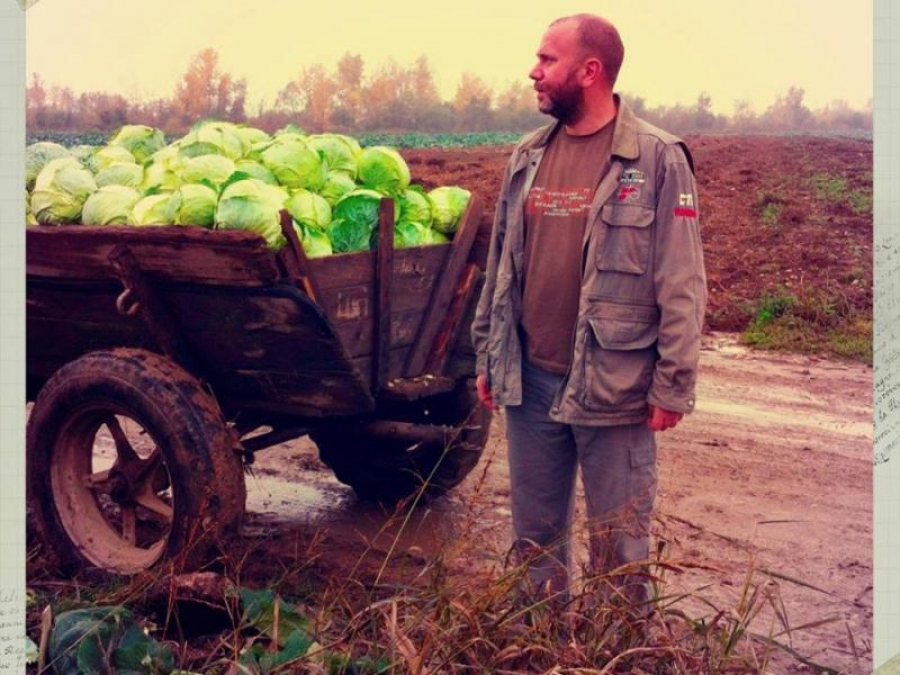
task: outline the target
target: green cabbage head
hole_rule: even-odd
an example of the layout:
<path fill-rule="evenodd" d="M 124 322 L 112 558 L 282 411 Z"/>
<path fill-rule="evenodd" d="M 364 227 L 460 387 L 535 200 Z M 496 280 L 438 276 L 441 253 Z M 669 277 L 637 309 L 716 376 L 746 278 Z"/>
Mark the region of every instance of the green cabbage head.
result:
<path fill-rule="evenodd" d="M 341 197 L 357 188 L 357 186 L 353 179 L 345 173 L 338 171 L 332 171 L 328 173 L 326 181 L 322 188 L 317 192 L 333 206 Z"/>
<path fill-rule="evenodd" d="M 215 214 L 218 198 L 217 191 L 207 185 L 201 184 L 186 184 L 179 187 L 180 201 L 180 206 L 176 221 L 180 225 L 194 225 L 212 228 L 215 221 Z"/>
<path fill-rule="evenodd" d="M 121 185 L 107 185 L 94 192 L 85 203 L 82 214 L 82 223 L 86 225 L 125 225 L 129 222 L 133 208 L 141 198 L 140 193 L 133 188 Z"/>
<path fill-rule="evenodd" d="M 31 197 L 30 193 L 26 189 L 25 193 L 26 215 L 26 225 L 30 226 L 33 225 L 37 225 L 38 223 L 32 211 L 31 206 Z"/>
<path fill-rule="evenodd" d="M 210 154 L 218 154 L 234 160 L 238 159 L 244 155 L 245 150 L 249 149 L 249 145 L 245 146 L 237 125 L 226 122 L 209 121 L 198 124 L 178 142 L 181 155 L 185 157 L 195 157 Z"/>
<path fill-rule="evenodd" d="M 107 168 L 115 163 L 136 163 L 135 158 L 130 151 L 123 147 L 114 145 L 109 145 L 97 149 L 88 160 L 89 168 L 96 174 Z"/>
<path fill-rule="evenodd" d="M 151 161 L 146 166 L 144 170 L 144 177 L 141 187 L 145 190 L 153 188 L 157 188 L 164 191 L 173 191 L 178 189 L 181 185 L 182 181 L 178 173 L 167 165 L 165 161 Z"/>
<path fill-rule="evenodd" d="M 236 132 L 243 142 L 245 155 L 253 145 L 271 140 L 270 135 L 264 131 L 254 127 L 243 125 L 237 125 Z"/>
<path fill-rule="evenodd" d="M 47 163 L 52 160 L 70 156 L 70 152 L 64 146 L 51 142 L 37 142 L 26 147 L 26 189 L 33 189 L 37 176 Z"/>
<path fill-rule="evenodd" d="M 227 157 L 215 154 L 207 154 L 183 159 L 180 164 L 180 178 L 183 183 L 197 183 L 205 180 L 217 186 L 225 182 L 235 171 L 235 162 Z"/>
<path fill-rule="evenodd" d="M 299 239 L 306 255 L 311 258 L 325 256 L 333 254 L 333 248 L 330 240 L 325 232 L 315 227 L 307 227 L 301 224 L 294 224 L 295 228 L 298 232 Z"/>
<path fill-rule="evenodd" d="M 278 182 L 274 175 L 260 162 L 248 159 L 241 159 L 235 163 L 235 170 L 247 174 L 251 177 L 272 185 L 277 185 Z"/>
<path fill-rule="evenodd" d="M 468 203 L 471 193 L 466 189 L 454 186 L 446 186 L 436 188 L 429 192 L 428 196 L 432 209 L 434 229 L 449 235 L 455 233 L 461 217 Z"/>
<path fill-rule="evenodd" d="M 171 225 L 176 224 L 181 202 L 180 192 L 167 192 L 143 197 L 134 206 L 129 224 L 142 226 L 147 225 Z"/>
<path fill-rule="evenodd" d="M 404 190 L 399 196 L 399 203 L 400 211 L 398 219 L 400 221 L 414 222 L 419 223 L 427 227 L 431 226 L 433 218 L 432 213 L 431 204 L 420 186 L 414 186 Z"/>
<path fill-rule="evenodd" d="M 449 243 L 450 239 L 444 234 L 432 228 L 426 228 L 425 241 L 426 244 L 438 244 Z"/>
<path fill-rule="evenodd" d="M 324 231 L 332 219 L 332 208 L 323 197 L 307 190 L 299 189 L 292 194 L 285 206 L 295 221 L 304 225 Z"/>
<path fill-rule="evenodd" d="M 362 150 L 358 157 L 358 179 L 365 187 L 380 190 L 392 194 L 397 194 L 406 188 L 410 182 L 410 174 L 408 166 L 401 156 L 395 149 L 384 146 L 374 146 Z"/>
<path fill-rule="evenodd" d="M 86 144 L 79 144 L 68 149 L 70 155 L 77 159 L 85 166 L 90 169 L 90 161 L 96 151 L 100 149 L 99 147 Z"/>
<path fill-rule="evenodd" d="M 341 253 L 345 252 L 366 250 L 370 248 L 370 243 L 378 225 L 380 201 L 385 196 L 380 192 L 368 189 L 358 189 L 347 194 L 336 203 L 333 209 L 332 222 L 328 229 L 328 233 L 335 251 Z M 395 206 L 395 220 L 398 209 Z"/>
<path fill-rule="evenodd" d="M 281 189 L 251 178 L 237 181 L 230 184 L 222 191 L 216 210 L 215 218 L 216 228 L 224 230 L 244 230 L 257 233 L 264 238 L 270 248 L 277 250 L 283 246 L 285 241 L 280 229 L 279 198 L 275 193 Z M 287 193 L 284 193 L 284 200 L 287 201 Z"/>
<path fill-rule="evenodd" d="M 277 140 L 261 152 L 262 163 L 274 174 L 280 185 L 290 188 L 303 188 L 317 192 L 325 183 L 327 174 L 325 166 L 320 159 L 319 155 L 304 142 L 296 140 Z"/>
<path fill-rule="evenodd" d="M 98 187 L 90 171 L 82 166 L 78 159 L 68 156 L 49 161 L 37 176 L 31 202 L 33 212 L 38 222 L 57 224 L 79 222 L 83 205 L 87 199 Z"/>
<path fill-rule="evenodd" d="M 96 183 L 101 187 L 108 185 L 122 185 L 137 188 L 141 187 L 144 180 L 144 170 L 142 166 L 134 163 L 122 162 L 115 162 L 96 174 Z"/>
<path fill-rule="evenodd" d="M 401 221 L 395 224 L 394 233 L 394 248 L 404 248 L 416 246 L 421 246 L 430 243 L 429 228 L 417 222 L 409 221 Z"/>
<path fill-rule="evenodd" d="M 123 147 L 131 152 L 137 162 L 142 163 L 165 145 L 165 139 L 162 131 L 143 125 L 126 125 L 121 128 L 108 144 Z"/>
<path fill-rule="evenodd" d="M 338 171 L 347 174 L 350 178 L 355 179 L 357 174 L 357 163 L 356 156 L 358 152 L 345 136 L 334 134 L 321 134 L 308 137 L 307 141 L 310 147 L 317 151 L 323 157 L 327 170 L 331 172 Z"/>

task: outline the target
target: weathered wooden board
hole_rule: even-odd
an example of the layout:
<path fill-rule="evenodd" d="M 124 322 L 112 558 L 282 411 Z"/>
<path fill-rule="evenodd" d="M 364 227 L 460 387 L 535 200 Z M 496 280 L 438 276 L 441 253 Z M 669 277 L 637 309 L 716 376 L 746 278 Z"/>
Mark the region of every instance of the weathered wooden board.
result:
<path fill-rule="evenodd" d="M 320 415 L 360 413 L 375 405 L 368 391 L 368 380 L 357 370 L 319 308 L 295 288 L 283 284 L 266 289 L 177 285 L 157 289 L 185 343 L 198 358 L 199 375 L 211 382 L 218 398 L 228 408 L 230 399 L 276 398 L 281 406 L 294 409 L 295 414 L 309 414 L 314 409 Z M 110 284 L 76 284 L 28 279 L 27 333 L 29 379 L 45 378 L 54 370 L 90 350 L 129 346 L 160 350 L 139 319 L 120 316 L 113 305 L 120 289 Z"/>
<path fill-rule="evenodd" d="M 473 244 L 481 222 L 482 205 L 476 194 L 472 196 L 462 216 L 456 233 L 451 244 L 451 249 L 443 265 L 413 347 L 404 370 L 406 376 L 413 377 L 420 375 L 424 370 L 428 356 L 433 351 L 435 339 L 447 313 L 464 271 Z"/>
<path fill-rule="evenodd" d="M 172 282 L 221 284 L 235 286 L 265 286 L 275 282 L 279 275 L 274 255 L 258 235 L 241 231 L 213 231 L 198 227 L 153 226 L 135 227 L 94 227 L 71 225 L 29 227 L 26 233 L 26 267 L 28 275 L 34 277 L 86 280 L 116 279 L 116 274 L 108 259 L 111 249 L 123 244 L 129 247 L 142 271 L 151 278 Z"/>
<path fill-rule="evenodd" d="M 284 263 L 289 279 L 306 293 L 313 301 L 318 302 L 320 297 L 320 292 L 315 277 L 310 268 L 308 259 L 300 241 L 291 214 L 283 208 L 280 213 L 280 225 L 282 233 L 288 243 L 279 253 L 280 258 Z"/>
<path fill-rule="evenodd" d="M 378 226 L 378 246 L 375 256 L 376 263 L 374 277 L 375 312 L 373 318 L 373 331 L 372 348 L 373 358 L 372 389 L 379 390 L 386 383 L 392 330 L 392 318 L 391 314 L 392 302 L 391 296 L 393 275 L 394 245 L 394 203 L 392 199 L 382 199 L 380 204 Z"/>
<path fill-rule="evenodd" d="M 342 288 L 363 285 L 371 285 L 374 277 L 375 260 L 373 251 L 372 252 L 348 253 L 309 259 L 310 268 L 314 273 L 320 290 L 324 292 L 330 289 Z M 435 275 L 440 271 L 451 244 L 439 244 L 428 246 L 399 249 L 394 251 L 394 284 L 401 279 Z"/>
<path fill-rule="evenodd" d="M 451 377 L 470 377 L 474 375 L 476 360 L 474 348 L 472 344 L 470 327 L 473 321 L 479 298 L 484 282 L 484 273 L 479 274 L 461 322 L 460 328 L 452 346 L 449 358 L 444 370 L 444 375 Z"/>
<path fill-rule="evenodd" d="M 461 331 L 463 319 L 474 293 L 478 278 L 481 273 L 477 265 L 469 264 L 465 269 L 462 280 L 455 292 L 447 312 L 435 337 L 432 349 L 425 362 L 424 372 L 438 375 L 443 374 L 452 347 Z"/>

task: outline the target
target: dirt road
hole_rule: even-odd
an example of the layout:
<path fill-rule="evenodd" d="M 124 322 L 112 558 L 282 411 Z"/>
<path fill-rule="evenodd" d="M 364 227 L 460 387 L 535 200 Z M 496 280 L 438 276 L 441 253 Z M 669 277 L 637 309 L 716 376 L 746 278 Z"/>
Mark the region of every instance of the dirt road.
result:
<path fill-rule="evenodd" d="M 696 412 L 675 429 L 659 436 L 660 486 L 654 535 L 670 543 L 668 558 L 706 568 L 671 577 L 669 590 L 706 588 L 700 594 L 721 608 L 735 610 L 751 565 L 784 576 L 776 582 L 789 623 L 795 627 L 833 617 L 835 621 L 777 638 L 816 662 L 856 673 L 871 672 L 872 593 L 871 368 L 864 365 L 812 357 L 746 351 L 731 335 L 716 334 L 708 338 L 702 353 Z M 464 574 L 475 566 L 499 566 L 509 545 L 508 472 L 502 414 L 495 417 L 492 436 L 481 464 L 454 495 L 435 500 L 415 513 L 400 533 L 379 507 L 361 503 L 320 464 L 308 440 L 287 444 L 260 454 L 249 482 L 247 543 L 257 539 L 266 555 L 252 564 L 260 575 L 282 564 L 294 565 L 315 535 L 323 538 L 318 550 L 327 554 L 317 563 L 330 573 L 353 570 L 362 557 L 375 570 L 396 539 L 392 561 L 413 565 L 443 550 L 454 573 Z M 768 635 L 772 612 L 762 612 L 752 629 Z M 779 658 L 780 672 L 811 672 Z M 696 614 L 713 612 L 694 602 Z M 584 559 L 584 547 L 576 545 L 576 557 Z"/>

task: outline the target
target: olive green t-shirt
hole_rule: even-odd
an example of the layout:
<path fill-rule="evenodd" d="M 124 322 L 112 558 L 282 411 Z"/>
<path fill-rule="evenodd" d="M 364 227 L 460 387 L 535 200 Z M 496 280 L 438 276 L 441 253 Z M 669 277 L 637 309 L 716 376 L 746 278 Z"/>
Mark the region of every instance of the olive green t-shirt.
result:
<path fill-rule="evenodd" d="M 571 136 L 562 127 L 550 141 L 526 201 L 524 219 L 525 223 L 524 288 L 521 328 L 526 358 L 535 365 L 549 371 L 563 374 L 567 371 L 571 356 L 573 331 L 577 317 L 582 274 L 582 247 L 587 214 L 597 186 L 608 168 L 614 124 L 615 119 L 596 132 L 583 136 Z"/>

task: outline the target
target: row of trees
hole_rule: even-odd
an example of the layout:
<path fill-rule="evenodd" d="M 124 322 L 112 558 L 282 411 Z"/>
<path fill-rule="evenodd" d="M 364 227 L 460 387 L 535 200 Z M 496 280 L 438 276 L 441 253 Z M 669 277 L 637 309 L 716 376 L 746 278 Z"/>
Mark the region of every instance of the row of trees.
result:
<path fill-rule="evenodd" d="M 27 123 L 29 132 L 60 131 L 66 132 L 111 131 L 126 123 L 144 123 L 162 129 L 169 134 L 183 134 L 197 119 L 212 118 L 247 123 L 272 131 L 291 121 L 311 132 L 333 130 L 349 133 L 415 131 L 439 132 L 482 131 L 526 131 L 547 121 L 536 109 L 531 84 L 519 80 L 496 92 L 478 75 L 464 72 L 451 101 L 440 97 L 430 64 L 424 55 L 407 67 L 390 60 L 368 75 L 361 55 L 346 53 L 331 71 L 320 64 L 307 65 L 279 93 L 272 103 L 261 102 L 248 111 L 247 81 L 222 70 L 216 50 L 205 49 L 194 56 L 170 97 L 147 101 L 108 92 L 74 93 L 70 88 L 47 84 L 34 72 L 27 90 Z M 694 104 L 650 107 L 642 97 L 625 93 L 626 98 L 640 116 L 677 133 L 728 131 L 844 130 L 872 130 L 871 100 L 864 110 L 854 110 L 845 101 L 836 101 L 821 109 L 811 110 L 804 102 L 804 90 L 793 86 L 764 111 L 758 112 L 746 101 L 736 101 L 732 116 L 713 113 L 711 96 L 702 92 Z"/>

